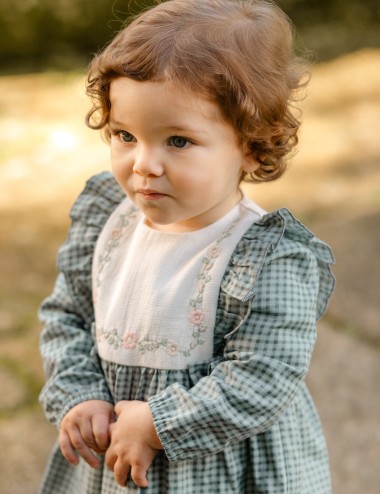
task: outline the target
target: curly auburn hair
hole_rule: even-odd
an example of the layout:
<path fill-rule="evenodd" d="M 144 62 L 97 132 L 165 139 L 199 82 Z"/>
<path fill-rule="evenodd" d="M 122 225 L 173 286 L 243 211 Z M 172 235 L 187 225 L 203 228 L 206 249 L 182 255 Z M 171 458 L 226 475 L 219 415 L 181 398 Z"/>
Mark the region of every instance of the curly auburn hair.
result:
<path fill-rule="evenodd" d="M 259 166 L 254 172 L 242 175 L 243 180 L 261 182 L 277 179 L 284 173 L 286 166 L 285 158 L 298 142 L 299 121 L 291 111 L 300 89 L 305 85 L 306 64 L 293 54 L 293 33 L 291 21 L 279 7 L 267 0 L 158 0 L 158 4 L 133 19 L 131 23 L 122 29 L 105 49 L 93 59 L 89 69 L 87 84 L 87 94 L 92 98 L 93 106 L 86 116 L 86 123 L 90 128 L 103 130 L 108 141 L 110 135 L 108 127 L 110 108 L 110 82 L 117 77 L 126 77 L 139 81 L 156 81 L 169 80 L 174 83 L 178 83 L 191 90 L 207 94 L 218 106 L 224 118 L 233 126 L 240 141 L 250 147 Z"/>

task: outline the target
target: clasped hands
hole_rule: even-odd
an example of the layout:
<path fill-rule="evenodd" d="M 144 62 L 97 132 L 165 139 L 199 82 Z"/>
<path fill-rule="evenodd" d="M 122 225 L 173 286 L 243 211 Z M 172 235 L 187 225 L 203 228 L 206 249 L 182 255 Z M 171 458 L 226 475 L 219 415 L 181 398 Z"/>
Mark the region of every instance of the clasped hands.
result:
<path fill-rule="evenodd" d="M 100 462 L 94 453 L 105 454 L 105 464 L 113 471 L 116 482 L 125 487 L 129 473 L 134 482 L 140 487 L 148 487 L 147 472 L 154 458 L 163 447 L 155 430 L 149 404 L 141 401 L 119 401 L 115 407 L 110 403 L 98 400 L 91 400 L 79 404 L 74 407 L 66 414 L 61 423 L 59 431 L 59 443 L 63 455 L 71 464 L 75 465 L 79 464 L 78 454 L 93 468 L 100 468 Z"/>

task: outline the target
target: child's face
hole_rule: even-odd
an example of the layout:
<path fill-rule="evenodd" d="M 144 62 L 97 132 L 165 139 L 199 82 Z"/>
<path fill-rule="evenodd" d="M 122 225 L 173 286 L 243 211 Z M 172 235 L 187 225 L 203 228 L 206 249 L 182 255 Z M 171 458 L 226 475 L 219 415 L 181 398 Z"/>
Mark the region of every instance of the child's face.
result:
<path fill-rule="evenodd" d="M 242 170 L 253 171 L 256 165 L 250 152 L 246 152 L 238 142 L 233 127 L 223 120 L 218 106 L 204 96 L 181 87 L 174 87 L 167 82 L 139 82 L 123 77 L 112 81 L 110 91 L 111 109 L 109 123 L 111 134 L 111 155 L 113 172 L 118 182 L 128 196 L 145 215 L 149 224 L 154 228 L 172 232 L 189 231 L 202 228 L 218 220 L 232 208 L 240 199 L 239 183 Z"/>

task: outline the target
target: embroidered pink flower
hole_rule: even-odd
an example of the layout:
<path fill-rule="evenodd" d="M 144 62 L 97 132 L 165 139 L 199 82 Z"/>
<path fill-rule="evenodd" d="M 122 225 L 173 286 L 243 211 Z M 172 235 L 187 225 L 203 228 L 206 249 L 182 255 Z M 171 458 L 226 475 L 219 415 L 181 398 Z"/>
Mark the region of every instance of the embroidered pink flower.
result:
<path fill-rule="evenodd" d="M 177 355 L 178 351 L 178 347 L 176 343 L 172 342 L 170 342 L 167 347 L 167 351 L 169 354 L 169 355 L 173 356 Z"/>
<path fill-rule="evenodd" d="M 220 251 L 218 247 L 216 246 L 209 248 L 208 253 L 209 257 L 214 258 L 216 258 L 219 254 Z"/>
<path fill-rule="evenodd" d="M 137 345 L 138 339 L 138 335 L 137 337 L 136 333 L 131 332 L 127 332 L 124 336 L 124 348 L 131 350 L 135 349 Z"/>
<path fill-rule="evenodd" d="M 112 239 L 117 240 L 121 237 L 121 229 L 119 228 L 116 229 L 111 232 Z"/>
<path fill-rule="evenodd" d="M 196 309 L 190 313 L 190 319 L 191 323 L 196 325 L 200 325 L 205 318 L 205 316 L 203 312 L 199 309 Z"/>

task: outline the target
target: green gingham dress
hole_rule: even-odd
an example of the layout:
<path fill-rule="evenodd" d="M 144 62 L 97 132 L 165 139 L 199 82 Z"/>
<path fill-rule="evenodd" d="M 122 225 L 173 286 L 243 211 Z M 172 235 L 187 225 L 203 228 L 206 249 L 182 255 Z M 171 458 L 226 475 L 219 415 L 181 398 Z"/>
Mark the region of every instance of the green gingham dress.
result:
<path fill-rule="evenodd" d="M 125 196 L 109 172 L 92 177 L 71 210 L 72 226 L 58 257 L 59 274 L 53 292 L 42 304 L 40 315 L 44 325 L 41 337 L 41 349 L 47 380 L 40 397 L 48 420 L 58 426 L 65 414 L 78 403 L 94 399 L 115 403 L 121 400 L 140 400 L 149 401 L 156 429 L 164 448 L 155 458 L 148 472 L 149 487 L 141 490 L 130 480 L 125 488 L 119 486 L 106 466 L 94 471 L 83 461 L 75 468 L 62 457 L 57 443 L 53 448 L 41 485 L 40 494 L 203 494 L 330 494 L 331 490 L 326 446 L 320 423 L 304 381 L 316 336 L 316 322 L 323 314 L 334 286 L 330 265 L 334 261 L 330 249 L 303 226 L 285 208 L 268 214 L 250 226 L 239 241 L 230 259 L 220 287 L 213 341 L 213 356 L 206 362 L 192 364 L 185 370 L 157 369 L 145 367 L 130 367 L 102 360 L 96 351 L 91 271 L 95 244 L 107 220 Z"/>

